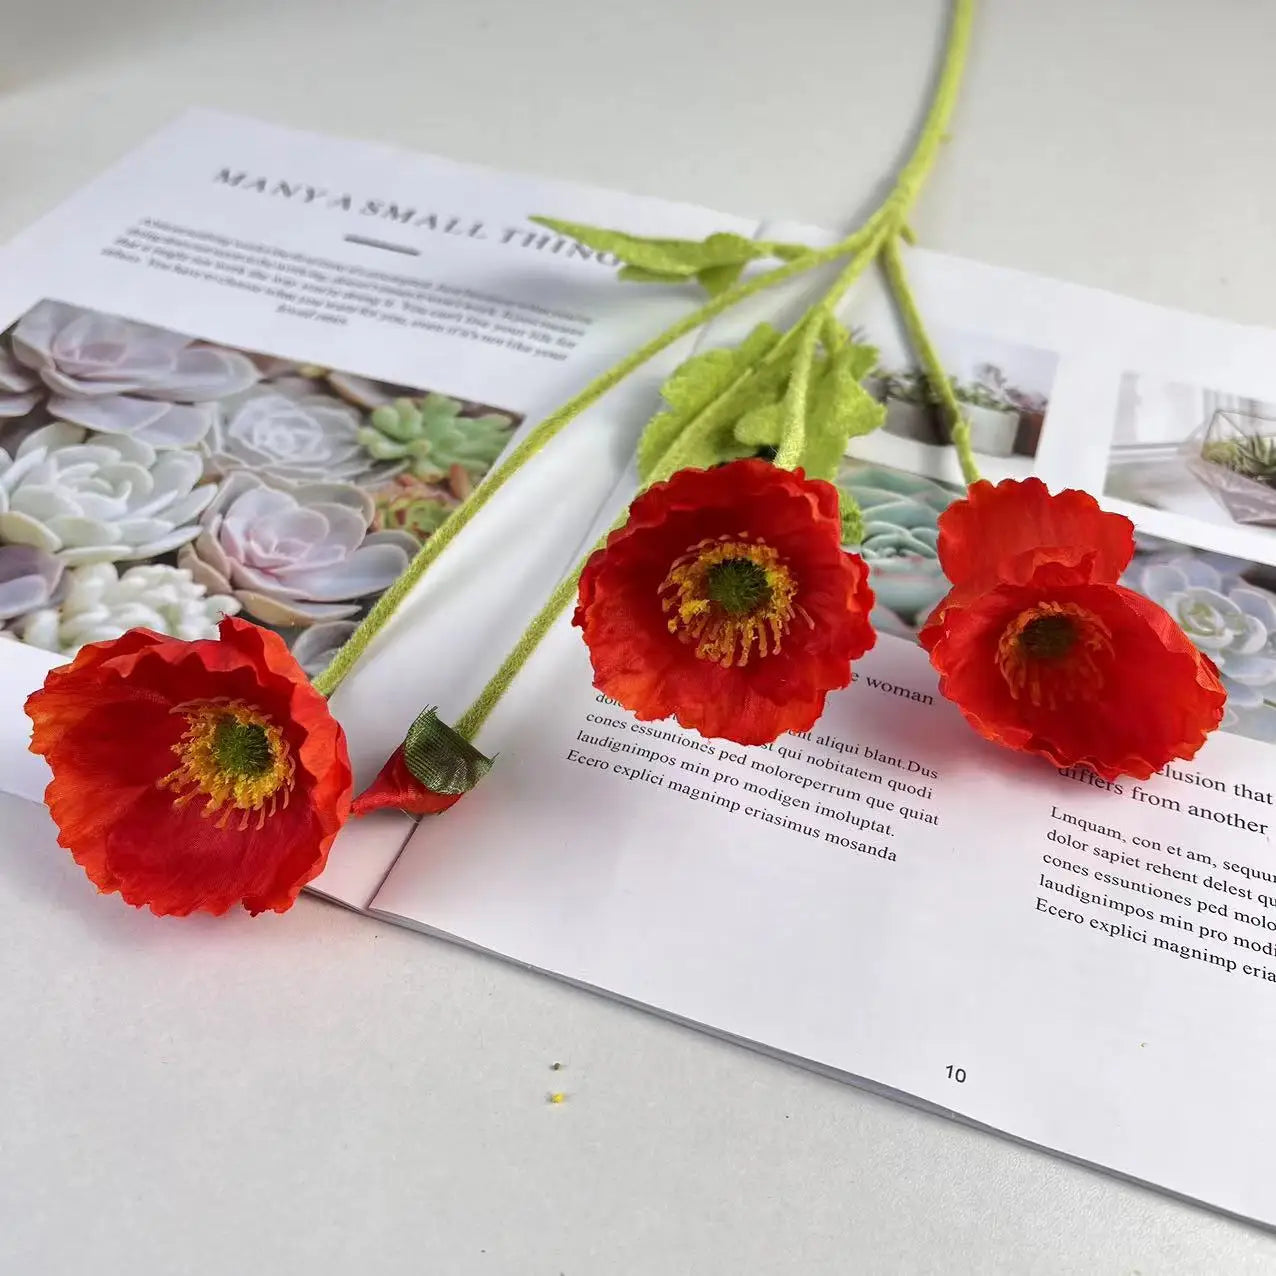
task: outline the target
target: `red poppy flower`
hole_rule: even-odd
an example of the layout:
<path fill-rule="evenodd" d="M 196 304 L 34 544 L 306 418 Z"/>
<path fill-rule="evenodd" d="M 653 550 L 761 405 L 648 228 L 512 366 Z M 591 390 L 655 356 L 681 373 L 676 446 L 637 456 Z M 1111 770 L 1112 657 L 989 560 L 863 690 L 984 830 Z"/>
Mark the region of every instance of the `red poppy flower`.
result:
<path fill-rule="evenodd" d="M 938 557 L 954 587 L 935 609 L 919 636 L 940 676 L 940 688 L 980 733 L 996 743 L 1045 756 L 1060 768 L 1083 764 L 1109 780 L 1124 773 L 1144 780 L 1174 758 L 1191 758 L 1221 720 L 1226 697 L 1212 661 L 1199 652 L 1168 613 L 1147 598 L 1115 583 L 1133 554 L 1133 524 L 1121 516 L 1102 512 L 1094 498 L 1078 490 L 1051 495 L 1039 479 L 976 484 L 939 518 Z"/>
<path fill-rule="evenodd" d="M 25 704 L 34 726 L 31 750 L 46 757 L 54 774 L 45 797 L 59 831 L 59 839 L 104 894 L 118 891 L 127 902 L 165 916 L 205 911 L 221 915 L 237 902 L 252 913 L 288 910 L 303 886 L 323 869 L 331 843 L 348 814 L 352 781 L 344 734 L 278 635 L 238 619 L 226 618 L 220 624 L 220 640 L 182 641 L 142 629 L 82 649 L 71 664 L 54 670 Z"/>
<path fill-rule="evenodd" d="M 371 786 L 357 797 L 352 807 L 353 815 L 362 816 L 381 808 L 396 808 L 415 816 L 441 813 L 455 803 L 489 771 L 493 762 L 438 717 L 432 706 L 421 713 L 408 731 L 404 741 L 383 766 Z"/>
<path fill-rule="evenodd" d="M 744 744 L 766 743 L 784 732 L 810 729 L 822 711 L 827 692 L 848 685 L 851 662 L 871 648 L 875 636 L 867 618 L 874 602 L 864 561 L 842 549 L 837 490 L 830 484 L 750 458 L 706 470 L 684 470 L 645 491 L 631 504 L 628 521 L 589 559 L 581 576 L 575 620 L 589 648 L 598 689 L 645 720 L 674 716 L 682 726 Z"/>

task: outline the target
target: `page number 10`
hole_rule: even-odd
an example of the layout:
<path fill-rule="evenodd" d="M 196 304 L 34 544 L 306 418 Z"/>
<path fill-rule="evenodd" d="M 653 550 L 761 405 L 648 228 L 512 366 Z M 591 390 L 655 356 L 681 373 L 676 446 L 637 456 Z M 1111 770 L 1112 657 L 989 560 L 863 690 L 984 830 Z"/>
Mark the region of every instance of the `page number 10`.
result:
<path fill-rule="evenodd" d="M 965 1083 L 967 1078 L 967 1074 L 964 1068 L 953 1065 L 948 1065 L 946 1071 L 947 1077 L 952 1080 L 958 1083 Z"/>

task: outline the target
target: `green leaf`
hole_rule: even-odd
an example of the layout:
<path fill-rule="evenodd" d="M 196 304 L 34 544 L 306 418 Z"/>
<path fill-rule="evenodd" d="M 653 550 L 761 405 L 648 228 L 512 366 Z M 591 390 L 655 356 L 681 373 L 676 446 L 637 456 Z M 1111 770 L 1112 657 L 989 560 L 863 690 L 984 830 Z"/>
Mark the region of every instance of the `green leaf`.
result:
<path fill-rule="evenodd" d="M 732 428 L 743 413 L 773 397 L 775 380 L 785 377 L 784 364 L 759 367 L 782 336 L 768 324 L 760 324 L 737 347 L 713 349 L 686 360 L 663 385 L 661 392 L 669 407 L 654 417 L 645 429 L 638 447 L 639 478 L 647 484 L 670 447 L 694 425 L 696 433 L 694 453 L 684 459 L 685 465 L 706 468 L 725 460 L 751 454 L 732 434 Z"/>
<path fill-rule="evenodd" d="M 736 283 L 743 271 L 746 262 L 737 262 L 729 264 L 705 267 L 698 271 L 696 275 L 697 280 L 710 296 L 715 296 L 727 290 Z"/>
<path fill-rule="evenodd" d="M 782 261 L 791 261 L 815 251 L 806 245 L 797 244 L 773 243 L 768 245 L 771 255 Z"/>
<path fill-rule="evenodd" d="M 859 547 L 863 543 L 865 532 L 864 516 L 855 498 L 843 489 L 839 488 L 838 492 L 839 496 L 840 518 L 842 529 L 842 545 Z"/>
<path fill-rule="evenodd" d="M 872 432 L 882 424 L 886 410 L 862 387 L 861 380 L 876 363 L 876 352 L 869 348 L 866 359 L 863 346 L 847 345 L 837 354 L 825 360 L 813 388 L 801 464 L 809 477 L 833 480 L 849 439 Z"/>
<path fill-rule="evenodd" d="M 783 427 L 784 409 L 782 393 L 772 401 L 759 405 L 742 415 L 735 426 L 735 437 L 742 444 L 754 449 L 771 448 L 778 446 Z"/>
<path fill-rule="evenodd" d="M 631 282 L 648 283 L 680 283 L 685 281 L 687 277 L 684 273 L 679 272 L 651 270 L 640 266 L 624 265 L 618 270 L 618 277 L 623 280 Z"/>
<path fill-rule="evenodd" d="M 740 265 L 767 254 L 767 248 L 737 234 L 726 232 L 713 233 L 701 241 L 642 237 L 618 231 L 539 216 L 529 219 L 597 251 L 612 253 L 628 266 L 649 272 L 645 281 L 654 283 L 653 274 L 664 282 L 670 276 L 680 279 L 691 278 L 707 268 Z"/>
<path fill-rule="evenodd" d="M 810 477 L 832 480 L 850 438 L 870 432 L 881 425 L 885 412 L 860 383 L 876 364 L 877 352 L 873 347 L 852 343 L 841 325 L 832 320 L 821 333 L 826 352 L 817 356 L 811 372 L 804 448 L 797 462 Z M 780 446 L 785 421 L 784 393 L 788 386 L 776 386 L 773 400 L 757 404 L 739 417 L 734 431 L 737 442 L 753 451 Z"/>

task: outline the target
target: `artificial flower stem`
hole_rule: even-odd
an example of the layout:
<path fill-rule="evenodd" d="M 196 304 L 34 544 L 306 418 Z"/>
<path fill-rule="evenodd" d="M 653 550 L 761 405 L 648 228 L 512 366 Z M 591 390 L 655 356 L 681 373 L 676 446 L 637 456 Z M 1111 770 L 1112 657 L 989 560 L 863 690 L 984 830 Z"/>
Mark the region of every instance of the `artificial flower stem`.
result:
<path fill-rule="evenodd" d="M 894 218 L 886 218 L 861 250 L 855 253 L 820 300 L 813 305 L 797 326 L 799 345 L 784 402 L 785 417 L 775 463 L 782 468 L 793 469 L 798 465 L 805 445 L 809 390 L 816 345 L 828 318 L 832 316 L 839 301 L 878 254 L 882 246 L 895 232 Z"/>
<path fill-rule="evenodd" d="M 954 0 L 943 61 L 933 96 L 912 154 L 902 170 L 886 202 L 894 227 L 911 240 L 912 232 L 907 223 L 908 215 L 947 135 L 947 127 L 956 103 L 969 46 L 974 14 L 974 0 Z"/>
<path fill-rule="evenodd" d="M 816 345 L 824 322 L 853 283 L 877 256 L 890 254 L 900 236 L 913 237 L 906 220 L 941 146 L 957 96 L 968 47 L 974 8 L 973 0 L 955 0 L 944 60 L 936 90 L 921 129 L 916 146 L 874 222 L 863 248 L 855 253 L 824 296 L 811 309 L 799 325 L 802 334 L 786 396 L 781 443 L 775 459 L 777 465 L 790 469 L 798 465 L 805 443 L 808 392 Z M 969 426 L 963 426 L 967 453 L 962 457 L 964 474 L 969 453 Z"/>
<path fill-rule="evenodd" d="M 453 728 L 472 743 L 496 704 L 535 650 L 544 636 L 558 619 L 578 590 L 581 575 L 590 556 L 605 545 L 609 534 L 624 524 L 629 513 L 626 509 L 571 572 L 562 580 L 530 623 L 496 672 Z M 677 440 L 665 451 L 656 465 L 651 481 L 646 486 L 662 481 L 679 468 L 678 456 L 682 449 L 682 440 Z"/>
<path fill-rule="evenodd" d="M 890 237 L 883 250 L 883 265 L 890 288 L 914 350 L 923 367 L 932 393 L 943 408 L 949 424 L 951 439 L 957 454 L 963 478 L 967 485 L 977 482 L 981 477 L 970 442 L 970 426 L 953 389 L 952 382 L 940 359 L 926 330 L 914 296 L 905 275 L 898 237 Z"/>
<path fill-rule="evenodd" d="M 974 11 L 974 0 L 954 0 L 944 59 L 937 86 L 914 149 L 886 199 L 860 228 L 835 245 L 804 255 L 728 289 L 670 327 L 602 375 L 538 425 L 424 545 L 401 578 L 385 592 L 314 683 L 319 692 L 330 697 L 432 563 L 517 470 L 548 443 L 565 426 L 627 376 L 670 345 L 748 297 L 793 278 L 817 266 L 860 251 L 868 242 L 889 243 L 905 222 L 937 154 L 955 103 L 967 52 Z"/>
<path fill-rule="evenodd" d="M 454 729 L 463 737 L 472 742 L 499 700 L 576 593 L 584 563 L 583 559 L 558 585 L 475 700 L 456 723 Z"/>
<path fill-rule="evenodd" d="M 322 695 L 331 696 L 422 576 L 452 541 L 523 464 L 543 449 L 562 429 L 625 378 L 670 345 L 746 298 L 841 256 L 861 242 L 867 226 L 837 244 L 810 253 L 757 276 L 719 295 L 665 330 L 600 376 L 540 423 L 528 435 L 424 544 L 401 577 L 384 593 L 313 684 Z M 869 221 L 876 227 L 877 215 Z"/>

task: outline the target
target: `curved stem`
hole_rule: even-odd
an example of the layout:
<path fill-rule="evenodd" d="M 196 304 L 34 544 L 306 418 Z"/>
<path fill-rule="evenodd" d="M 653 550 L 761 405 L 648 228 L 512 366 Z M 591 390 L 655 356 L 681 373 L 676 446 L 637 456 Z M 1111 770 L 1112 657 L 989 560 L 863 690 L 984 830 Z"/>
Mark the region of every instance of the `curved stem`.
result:
<path fill-rule="evenodd" d="M 562 429 L 629 375 L 676 341 L 748 297 L 841 256 L 863 237 L 860 230 L 846 240 L 796 259 L 730 289 L 669 327 L 589 384 L 539 424 L 528 435 L 424 544 L 401 577 L 387 589 L 313 684 L 320 693 L 330 697 L 433 562 L 524 463 L 543 449 Z"/>
<path fill-rule="evenodd" d="M 884 218 L 863 248 L 855 253 L 824 295 L 808 313 L 797 329 L 801 335 L 784 401 L 784 421 L 775 463 L 782 468 L 792 469 L 800 463 L 805 443 L 808 395 L 816 345 L 838 303 L 880 251 L 882 244 L 892 235 L 893 219 Z"/>
<path fill-rule="evenodd" d="M 592 382 L 550 416 L 541 422 L 424 545 L 401 578 L 382 596 L 314 684 L 324 696 L 334 692 L 427 569 L 515 472 L 553 439 L 558 432 L 632 372 L 685 335 L 754 294 L 850 253 L 854 255 L 821 304 L 830 311 L 857 276 L 901 230 L 939 151 L 957 97 L 973 20 L 974 0 L 954 0 L 944 59 L 931 103 L 912 154 L 900 172 L 890 194 L 861 227 L 835 245 L 800 256 L 727 290 L 670 327 Z M 810 339 L 812 355 L 818 330 Z M 803 385 L 809 384 L 810 360 Z M 795 447 L 800 456 L 800 434 Z M 800 403 L 805 410 L 805 390 Z"/>
<path fill-rule="evenodd" d="M 812 357 L 821 330 L 836 305 L 860 274 L 880 254 L 884 256 L 889 277 L 893 264 L 897 278 L 903 279 L 897 239 L 907 232 L 907 216 L 936 157 L 954 105 L 968 46 L 973 13 L 973 0 L 955 0 L 946 52 L 936 90 L 914 150 L 889 196 L 856 233 L 841 242 L 833 256 L 854 255 L 804 323 L 790 330 L 770 353 L 771 358 L 793 338 L 803 342 L 799 360 L 808 343 Z M 456 725 L 458 732 L 473 741 L 502 695 L 574 596 L 586 559 L 564 577 L 494 675 Z M 654 470 L 656 482 L 677 466 L 678 457 L 687 448 L 685 439 L 673 443 Z M 914 304 L 914 326 L 937 366 Z M 787 450 L 801 456 L 800 435 L 795 449 L 791 444 Z M 810 359 L 806 360 L 806 378 L 809 385 Z"/>
<path fill-rule="evenodd" d="M 883 248 L 883 265 L 889 285 L 914 350 L 924 370 L 932 393 L 943 408 L 949 424 L 951 439 L 957 453 L 964 481 L 969 485 L 980 480 L 981 476 L 970 444 L 970 427 L 953 389 L 951 381 L 926 330 L 917 303 L 906 278 L 897 237 L 891 237 Z"/>
<path fill-rule="evenodd" d="M 974 0 L 954 0 L 943 61 L 931 102 L 912 154 L 900 172 L 893 190 L 885 204 L 892 209 L 894 228 L 905 232 L 911 239 L 912 230 L 907 228 L 907 217 L 947 135 L 947 127 L 957 100 L 973 27 Z"/>
<path fill-rule="evenodd" d="M 558 585 L 475 700 L 455 724 L 455 730 L 466 739 L 472 742 L 505 691 L 574 596 L 585 559 L 558 584 Z"/>

